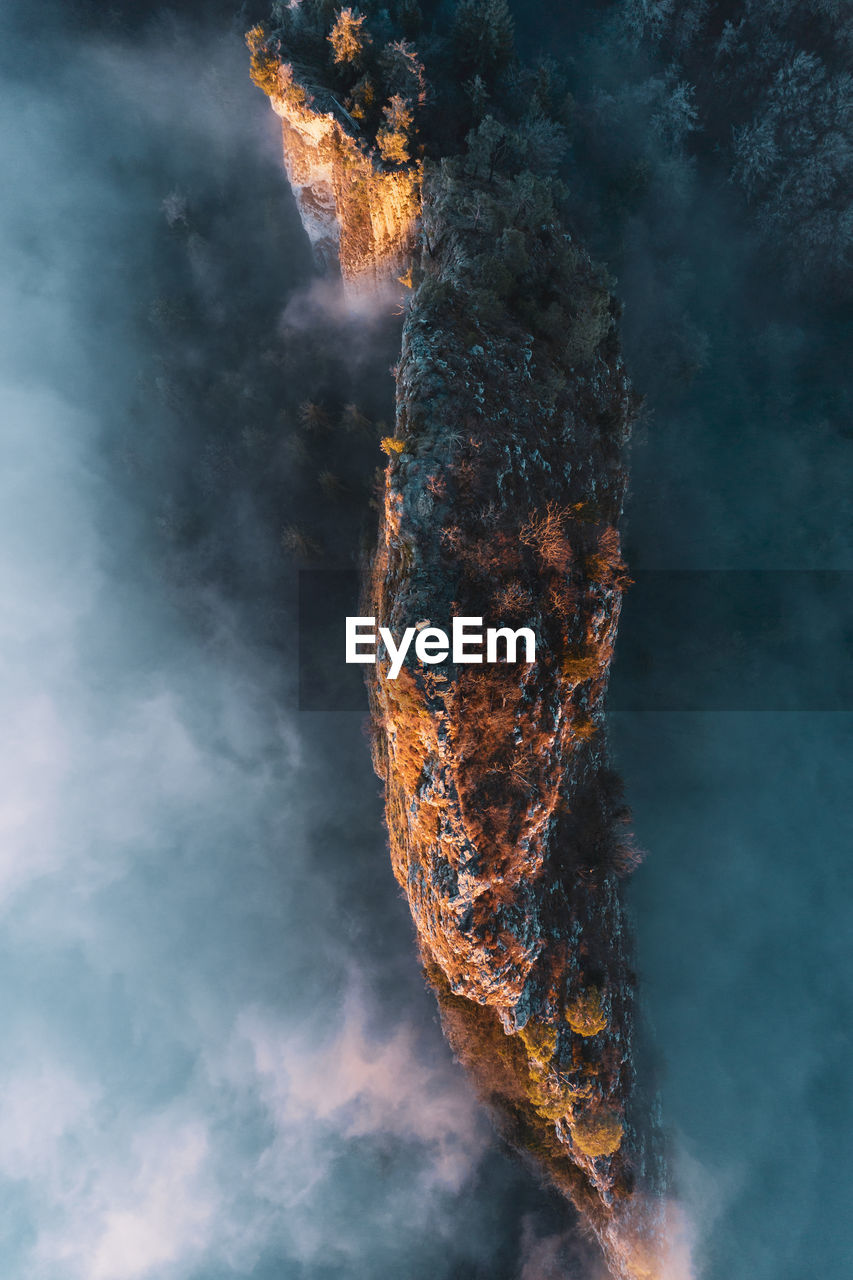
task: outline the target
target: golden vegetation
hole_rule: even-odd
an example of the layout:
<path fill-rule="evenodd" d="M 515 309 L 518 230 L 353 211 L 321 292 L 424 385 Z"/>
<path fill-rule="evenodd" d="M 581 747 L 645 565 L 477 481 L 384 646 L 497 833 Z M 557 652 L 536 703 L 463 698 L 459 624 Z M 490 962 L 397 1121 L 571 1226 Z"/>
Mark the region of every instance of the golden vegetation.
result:
<path fill-rule="evenodd" d="M 364 29 L 365 17 L 348 7 L 340 10 L 328 38 L 332 47 L 334 64 L 359 62 L 371 39 L 369 33 Z"/>
<path fill-rule="evenodd" d="M 599 727 L 594 718 L 584 713 L 580 713 L 572 719 L 572 737 L 582 742 L 590 742 L 599 731 Z"/>
<path fill-rule="evenodd" d="M 267 33 L 262 25 L 256 25 L 246 33 L 245 39 L 250 51 L 250 76 L 254 83 L 269 96 L 276 94 L 280 88 L 279 72 L 280 66 L 280 58 L 266 47 Z"/>
<path fill-rule="evenodd" d="M 591 1037 L 604 1030 L 608 1024 L 608 1019 L 602 1007 L 601 991 L 597 988 L 592 986 L 587 991 L 579 993 L 566 1007 L 565 1018 L 572 1031 L 584 1037 Z"/>
<path fill-rule="evenodd" d="M 627 575 L 627 567 L 622 558 L 619 533 L 616 528 L 609 526 L 600 533 L 596 550 L 586 558 L 584 567 L 590 579 L 602 585 L 611 585 L 622 589 L 630 585 L 631 580 Z"/>
<path fill-rule="evenodd" d="M 574 646 L 563 658 L 561 662 L 561 671 L 563 676 L 574 685 L 596 677 L 601 669 L 601 656 L 597 651 L 589 649 L 585 646 Z"/>
<path fill-rule="evenodd" d="M 278 74 L 278 87 L 277 94 L 292 112 L 303 111 L 307 108 L 307 94 L 303 87 L 295 80 L 293 68 L 290 64 L 284 63 L 280 66 Z"/>
<path fill-rule="evenodd" d="M 605 1109 L 597 1109 L 582 1113 L 570 1121 L 570 1130 L 573 1143 L 585 1155 L 593 1159 L 614 1154 L 621 1145 L 623 1134 L 623 1125 L 621 1119 L 614 1113 Z"/>
<path fill-rule="evenodd" d="M 531 1020 L 518 1032 L 525 1046 L 530 1061 L 542 1065 L 547 1065 L 553 1057 L 556 1047 L 557 1034 L 556 1028 L 545 1023 Z"/>
<path fill-rule="evenodd" d="M 366 72 L 356 83 L 349 96 L 346 104 L 351 115 L 356 121 L 364 121 L 371 111 L 375 103 L 377 95 L 375 83 Z"/>
<path fill-rule="evenodd" d="M 439 999 L 443 1030 L 455 1055 L 465 1068 L 472 1073 L 482 1095 L 491 1098 L 499 1095 L 517 1104 L 526 1104 L 528 1092 L 525 1081 L 527 1063 L 520 1037 L 506 1035 L 493 1009 L 476 1003 L 453 992 L 441 967 L 427 959 L 425 972 Z"/>
<path fill-rule="evenodd" d="M 528 1086 L 528 1096 L 537 1113 L 544 1119 L 554 1122 L 569 1115 L 576 1100 L 576 1091 L 552 1071 L 540 1077 L 532 1072 Z"/>
<path fill-rule="evenodd" d="M 413 113 L 409 104 L 401 95 L 394 94 L 383 110 L 386 123 L 377 131 L 376 140 L 382 157 L 387 163 L 406 164 L 411 158 L 409 147 L 409 137 L 413 122 Z"/>

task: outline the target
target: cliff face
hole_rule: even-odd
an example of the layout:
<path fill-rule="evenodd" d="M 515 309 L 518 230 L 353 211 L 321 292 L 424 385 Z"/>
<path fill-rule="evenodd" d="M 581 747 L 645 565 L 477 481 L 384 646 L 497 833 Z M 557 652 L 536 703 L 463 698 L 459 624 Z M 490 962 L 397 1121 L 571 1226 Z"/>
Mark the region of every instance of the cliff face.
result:
<path fill-rule="evenodd" d="M 351 295 L 375 292 L 377 287 L 400 276 L 412 262 L 420 207 L 421 163 L 415 161 L 393 166 L 385 165 L 379 153 L 331 91 L 317 84 L 311 72 L 283 59 L 278 42 L 258 30 L 254 43 L 250 37 L 257 80 L 269 97 L 272 108 L 281 119 L 284 162 L 302 220 L 319 264 L 326 270 L 340 270 L 346 291 Z"/>
<path fill-rule="evenodd" d="M 380 725 L 379 768 L 388 788 L 392 858 L 396 875 L 408 892 L 421 940 L 456 992 L 494 1008 L 510 1033 L 553 1004 L 562 979 L 550 974 L 536 886 L 548 864 L 588 885 L 583 898 L 605 902 L 613 837 L 607 804 L 593 799 L 602 765 L 601 707 L 619 612 L 623 574 L 616 529 L 626 479 L 619 460 L 631 400 L 620 361 L 597 348 L 584 373 L 567 382 L 532 335 L 481 323 L 468 307 L 456 263 L 472 233 L 446 233 L 444 206 L 455 199 L 448 178 L 438 175 L 425 214 L 424 231 L 438 246 L 405 323 L 398 377 L 398 436 L 403 446 L 386 467 L 384 519 L 372 571 L 372 608 L 395 632 L 419 618 L 448 627 L 451 615 L 476 615 L 496 624 L 533 627 L 538 639 L 536 664 L 423 668 L 416 660 L 391 683 L 380 666 L 373 696 Z M 579 277 L 563 283 L 577 289 L 588 262 L 572 247 Z M 568 801 L 582 793 L 590 797 L 580 817 Z M 570 856 L 564 849 L 570 828 L 575 832 Z"/>
<path fill-rule="evenodd" d="M 437 993 L 447 1038 L 478 1084 L 508 1142 L 534 1159 L 594 1227 L 615 1276 L 636 1280 L 662 1275 L 661 1161 L 645 1105 L 637 1095 L 632 1047 L 634 991 L 620 882 L 636 862 L 619 781 L 607 762 L 603 707 L 626 573 L 617 533 L 626 486 L 624 455 L 634 402 L 619 352 L 609 283 L 562 227 L 549 181 L 498 161 L 519 142 L 490 116 L 468 137 L 467 152 L 423 168 L 419 161 L 387 166 L 334 97 L 287 64 L 266 39 L 254 67 L 283 122 L 286 163 L 306 226 L 321 256 L 336 257 L 350 288 L 371 288 L 411 266 L 416 287 L 406 316 L 397 376 L 397 427 L 386 467 L 379 539 L 368 569 L 365 610 L 396 635 L 419 621 L 449 629 L 452 617 L 480 617 L 487 626 L 530 627 L 538 638 L 535 663 L 423 666 L 411 655 L 396 680 L 387 680 L 388 662 L 369 668 L 375 768 L 384 783 L 392 865 L 410 906 L 427 977 Z"/>
<path fill-rule="evenodd" d="M 596 1228 L 615 1274 L 630 1277 L 658 1275 L 657 1224 L 649 1191 L 657 1176 L 641 1107 L 636 1108 L 632 1051 L 633 982 L 619 882 L 636 861 L 618 780 L 607 764 L 602 707 L 625 580 L 617 529 L 627 480 L 622 459 L 633 402 L 616 343 L 610 297 L 586 255 L 564 235 L 536 188 L 522 182 L 482 183 L 447 163 L 425 181 L 423 279 L 407 316 L 397 383 L 399 444 L 386 466 L 384 514 L 370 576 L 368 611 L 397 632 L 422 619 L 449 630 L 451 616 L 482 616 L 488 625 L 530 626 L 538 637 L 536 663 L 423 667 L 416 659 L 392 682 L 379 664 L 372 687 L 376 769 L 384 781 L 393 871 L 408 897 L 428 977 L 437 991 L 449 1040 L 488 1098 L 509 1141 L 538 1159 Z M 481 267 L 501 239 L 546 273 L 561 305 L 561 322 L 540 333 L 494 309 Z"/>

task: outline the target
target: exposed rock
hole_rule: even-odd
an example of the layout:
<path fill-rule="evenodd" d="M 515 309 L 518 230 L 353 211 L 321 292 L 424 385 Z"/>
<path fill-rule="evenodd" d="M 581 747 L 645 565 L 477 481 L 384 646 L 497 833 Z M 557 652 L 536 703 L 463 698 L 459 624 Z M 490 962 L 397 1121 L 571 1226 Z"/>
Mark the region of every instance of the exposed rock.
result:
<path fill-rule="evenodd" d="M 423 278 L 406 318 L 397 383 L 399 451 L 386 463 L 384 511 L 366 608 L 394 632 L 422 617 L 448 630 L 451 616 L 481 616 L 488 624 L 532 628 L 538 640 L 535 664 L 425 666 L 411 659 L 394 682 L 380 662 L 371 688 L 377 771 L 384 781 L 393 870 L 408 897 L 428 977 L 438 992 L 447 1037 L 498 1113 L 500 1127 L 514 1145 L 532 1152 L 595 1225 L 615 1275 L 644 1276 L 639 1240 L 654 1229 L 650 1183 L 655 1181 L 642 1111 L 636 1115 L 632 1036 L 634 993 L 620 882 L 636 860 L 618 780 L 607 764 L 603 705 L 625 578 L 617 530 L 626 484 L 623 457 L 633 402 L 616 341 L 612 305 L 590 335 L 587 318 L 604 285 L 587 256 L 542 209 L 519 182 L 471 184 L 457 166 L 445 164 L 425 181 Z M 505 310 L 491 315 L 479 294 L 478 258 L 502 231 L 495 218 L 521 235 L 526 256 L 546 266 L 555 292 L 570 301 L 566 331 L 533 333 Z"/>
<path fill-rule="evenodd" d="M 256 69 L 255 77 L 267 93 L 273 110 L 281 118 L 284 162 L 299 212 L 319 264 L 326 270 L 339 270 L 350 295 L 374 291 L 378 285 L 402 275 L 412 260 L 420 208 L 421 163 L 417 161 L 395 166 L 385 165 L 377 147 L 362 133 L 358 125 L 330 90 L 317 83 L 313 73 L 286 60 L 278 41 L 258 28 L 248 38 Z"/>
<path fill-rule="evenodd" d="M 499 1129 L 573 1200 L 597 1233 L 614 1275 L 632 1280 L 661 1275 L 661 1160 L 646 1104 L 637 1094 L 633 1053 L 634 985 L 621 882 L 637 861 L 618 779 L 607 762 L 603 708 L 626 574 L 617 533 L 627 484 L 624 455 L 634 403 L 619 351 L 609 282 L 562 226 L 550 181 L 498 165 L 507 131 L 489 116 L 469 138 L 468 153 L 436 163 L 387 166 L 341 105 L 276 53 L 275 66 L 258 68 L 284 125 L 286 163 L 306 227 L 321 255 L 338 254 L 344 281 L 361 288 L 413 267 L 416 287 L 405 319 L 397 381 L 396 435 L 382 442 L 387 456 L 379 542 L 368 568 L 365 610 L 397 635 L 421 619 L 449 631 L 453 616 L 481 617 L 488 626 L 530 627 L 538 640 L 535 663 L 423 666 L 411 653 L 396 680 L 387 679 L 388 661 L 369 669 L 375 767 L 384 784 L 392 866 L 409 902 L 427 977 L 438 995 L 446 1037 L 492 1107 Z"/>

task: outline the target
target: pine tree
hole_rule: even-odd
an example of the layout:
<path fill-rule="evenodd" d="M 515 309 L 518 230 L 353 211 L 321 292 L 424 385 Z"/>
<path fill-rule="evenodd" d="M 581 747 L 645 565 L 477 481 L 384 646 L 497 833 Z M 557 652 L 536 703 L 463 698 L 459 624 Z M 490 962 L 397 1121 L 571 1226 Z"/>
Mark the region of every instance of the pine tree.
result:
<path fill-rule="evenodd" d="M 409 103 L 399 95 L 394 94 L 383 110 L 386 124 L 377 131 L 377 142 L 383 159 L 388 163 L 405 164 L 411 158 L 409 150 L 409 134 L 413 121 L 413 114 Z"/>
<path fill-rule="evenodd" d="M 340 10 L 328 39 L 332 46 L 334 63 L 358 63 L 371 39 L 368 32 L 364 30 L 365 17 L 348 7 Z"/>
<path fill-rule="evenodd" d="M 506 0 L 460 0 L 454 17 L 453 42 L 459 70 L 469 76 L 479 75 L 488 86 L 509 65 L 514 53 L 514 23 Z"/>

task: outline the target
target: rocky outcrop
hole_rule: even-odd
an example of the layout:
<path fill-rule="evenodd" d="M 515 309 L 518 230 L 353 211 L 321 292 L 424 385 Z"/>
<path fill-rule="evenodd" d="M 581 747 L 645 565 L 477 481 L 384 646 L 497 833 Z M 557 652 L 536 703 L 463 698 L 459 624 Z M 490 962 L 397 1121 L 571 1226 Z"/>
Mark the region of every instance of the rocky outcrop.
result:
<path fill-rule="evenodd" d="M 426 179 L 423 276 L 405 322 L 397 385 L 397 444 L 386 465 L 383 515 L 366 608 L 396 634 L 417 619 L 448 629 L 451 616 L 482 616 L 487 624 L 531 627 L 537 638 L 536 663 L 425 666 L 414 659 L 393 682 L 380 663 L 371 687 L 377 771 L 384 783 L 393 872 L 408 897 L 427 974 L 437 991 L 448 1038 L 494 1108 L 507 1139 L 535 1156 L 596 1228 L 615 1275 L 656 1275 L 656 1156 L 650 1148 L 646 1108 L 637 1102 L 632 1051 L 634 988 L 620 882 L 636 860 L 619 783 L 608 763 L 602 709 L 626 574 L 617 535 L 626 482 L 624 455 L 633 401 L 616 342 L 612 300 L 587 255 L 564 233 L 547 204 L 545 188 L 517 182 L 471 184 L 471 171 L 446 164 Z M 547 277 L 562 306 L 562 323 L 543 329 L 494 307 L 484 265 L 501 239 Z"/>
<path fill-rule="evenodd" d="M 394 681 L 385 661 L 370 669 L 374 764 L 384 786 L 393 872 L 408 899 L 427 977 L 437 993 L 447 1038 L 480 1087 L 505 1137 L 571 1198 L 596 1231 L 614 1276 L 636 1280 L 662 1275 L 662 1162 L 646 1099 L 638 1093 L 633 1048 L 634 986 L 621 883 L 637 861 L 619 781 L 607 758 L 603 705 L 626 576 L 618 535 L 626 484 L 625 452 L 634 402 L 620 355 L 609 282 L 562 226 L 553 184 L 524 170 L 519 138 L 490 116 L 469 134 L 464 152 L 439 162 L 386 165 L 342 104 L 265 37 L 253 51 L 254 71 L 283 121 L 286 163 L 306 227 L 322 257 L 336 258 L 350 288 L 370 288 L 409 267 L 415 288 L 405 318 L 397 380 L 396 435 L 383 443 L 387 453 L 378 544 L 367 568 L 365 611 L 397 635 L 417 621 L 450 630 L 452 617 L 481 617 L 487 626 L 529 627 L 538 641 L 535 663 L 424 666 L 411 655 Z"/>
<path fill-rule="evenodd" d="M 316 72 L 288 60 L 277 39 L 257 28 L 249 35 L 256 80 L 268 95 L 273 110 L 281 118 L 284 162 L 299 212 L 319 264 L 325 271 L 339 271 L 349 295 L 368 294 L 405 273 L 412 259 L 420 210 L 421 163 L 416 160 L 394 166 L 385 164 L 377 148 L 330 90 L 317 82 Z"/>

